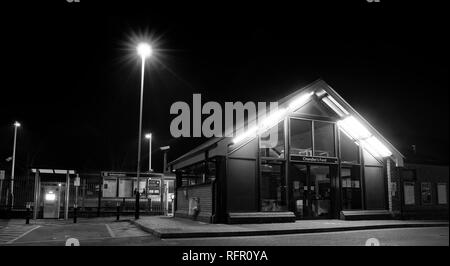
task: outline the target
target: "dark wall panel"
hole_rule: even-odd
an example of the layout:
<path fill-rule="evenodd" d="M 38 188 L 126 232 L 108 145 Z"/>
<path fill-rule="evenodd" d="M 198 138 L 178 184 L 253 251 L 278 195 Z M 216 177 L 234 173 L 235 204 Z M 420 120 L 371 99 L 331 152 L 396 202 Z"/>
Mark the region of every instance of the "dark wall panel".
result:
<path fill-rule="evenodd" d="M 256 160 L 250 160 L 236 159 L 228 158 L 227 193 L 227 201 L 228 211 L 232 212 L 249 211 L 257 211 L 256 176 Z"/>
<path fill-rule="evenodd" d="M 366 209 L 371 210 L 386 209 L 385 194 L 385 186 L 383 168 L 381 167 L 365 167 L 365 176 L 364 174 L 365 182 L 366 208 Z"/>
<path fill-rule="evenodd" d="M 258 148 L 258 138 L 255 138 L 243 146 L 233 152 L 228 156 L 232 157 L 249 158 L 257 158 Z"/>

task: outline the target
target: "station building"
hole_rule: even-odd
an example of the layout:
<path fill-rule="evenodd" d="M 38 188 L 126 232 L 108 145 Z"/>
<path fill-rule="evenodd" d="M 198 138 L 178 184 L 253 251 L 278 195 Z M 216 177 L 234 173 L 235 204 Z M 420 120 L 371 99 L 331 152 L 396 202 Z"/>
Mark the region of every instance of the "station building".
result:
<path fill-rule="evenodd" d="M 257 123 L 259 128 L 253 130 L 249 129 L 242 134 L 234 137 L 213 138 L 170 163 L 171 170 L 176 173 L 176 187 L 175 216 L 194 218 L 205 222 L 216 223 L 274 222 L 291 222 L 297 219 L 328 219 L 332 218 L 349 219 L 383 219 L 398 216 L 401 211 L 403 196 L 400 195 L 404 186 L 400 181 L 405 157 L 334 90 L 321 79 L 300 89 L 278 101 L 278 110 Z M 441 194 L 448 189 L 448 167 L 447 169 L 447 182 L 440 185 Z M 448 197 L 448 193 L 440 196 L 443 203 Z"/>

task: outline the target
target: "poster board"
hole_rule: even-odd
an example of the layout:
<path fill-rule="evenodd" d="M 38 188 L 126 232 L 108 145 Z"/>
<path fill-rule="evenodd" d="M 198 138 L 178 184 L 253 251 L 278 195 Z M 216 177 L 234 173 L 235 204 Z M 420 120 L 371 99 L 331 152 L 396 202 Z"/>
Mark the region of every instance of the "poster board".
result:
<path fill-rule="evenodd" d="M 404 185 L 404 201 L 405 205 L 414 205 L 415 203 L 415 184 L 412 182 L 405 182 Z"/>
<path fill-rule="evenodd" d="M 448 204 L 447 197 L 447 184 L 445 183 L 438 183 L 437 185 L 438 203 L 439 204 Z"/>

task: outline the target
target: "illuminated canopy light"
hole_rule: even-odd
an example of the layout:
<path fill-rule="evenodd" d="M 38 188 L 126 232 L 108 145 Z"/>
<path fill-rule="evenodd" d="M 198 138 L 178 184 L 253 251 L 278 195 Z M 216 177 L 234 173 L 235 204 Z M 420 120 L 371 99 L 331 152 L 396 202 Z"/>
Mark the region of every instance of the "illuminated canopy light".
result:
<path fill-rule="evenodd" d="M 294 111 L 296 110 L 306 103 L 309 99 L 314 93 L 315 92 L 310 92 L 310 93 L 303 95 L 294 100 L 290 103 L 288 108 L 290 111 Z"/>
<path fill-rule="evenodd" d="M 333 111 L 334 111 L 340 116 L 342 117 L 349 114 L 334 98 L 330 96 L 327 96 L 322 99 Z"/>
<path fill-rule="evenodd" d="M 294 111 L 299 108 L 307 102 L 314 93 L 315 92 L 310 92 L 304 95 L 303 95 L 292 101 L 289 105 L 287 109 L 279 109 L 271 114 L 260 122 L 257 126 L 253 127 L 235 138 L 231 141 L 235 144 L 250 137 L 260 134 L 274 126 L 280 121 L 282 120 L 288 111 Z"/>
<path fill-rule="evenodd" d="M 391 156 L 392 154 L 387 147 L 382 144 L 375 136 L 373 136 L 364 141 L 371 147 L 371 148 L 377 152 L 380 156 L 385 157 Z"/>
<path fill-rule="evenodd" d="M 143 59 L 151 56 L 153 51 L 151 46 L 147 43 L 140 43 L 137 47 L 137 51 L 138 53 Z"/>
<path fill-rule="evenodd" d="M 324 102 L 336 113 L 341 117 L 343 117 L 345 114 L 335 105 L 334 105 L 328 97 L 325 97 L 321 100 Z"/>
<path fill-rule="evenodd" d="M 371 133 L 358 121 L 352 116 L 350 116 L 340 121 L 338 121 L 338 126 L 342 127 L 345 131 L 355 139 L 358 140 L 365 139 L 371 136 Z"/>
<path fill-rule="evenodd" d="M 358 121 L 352 116 L 350 116 L 340 121 L 338 121 L 338 125 L 341 131 L 343 132 L 352 139 L 356 141 L 360 141 L 363 147 L 373 155 L 377 157 L 387 157 L 392 155 L 389 149 L 384 145 L 374 136 Z"/>
<path fill-rule="evenodd" d="M 241 134 L 235 137 L 232 141 L 235 144 L 241 142 L 243 140 L 255 135 L 258 131 L 258 127 L 256 126 L 253 127 Z"/>
<path fill-rule="evenodd" d="M 287 110 L 285 109 L 280 109 L 270 114 L 269 115 L 269 116 L 262 120 L 258 127 L 258 133 L 261 133 L 266 130 L 277 124 L 278 122 L 284 118 L 284 114 L 285 115 Z"/>
<path fill-rule="evenodd" d="M 335 105 L 346 115 L 350 114 L 346 111 L 346 109 L 341 106 L 333 97 L 330 96 L 326 97 L 330 99 L 329 100 L 335 104 Z"/>

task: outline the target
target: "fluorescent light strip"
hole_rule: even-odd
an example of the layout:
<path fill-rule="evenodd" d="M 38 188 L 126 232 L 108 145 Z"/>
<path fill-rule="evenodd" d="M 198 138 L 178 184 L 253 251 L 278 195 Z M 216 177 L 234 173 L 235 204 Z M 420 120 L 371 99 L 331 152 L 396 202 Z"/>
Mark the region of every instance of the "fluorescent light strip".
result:
<path fill-rule="evenodd" d="M 310 93 L 303 95 L 294 100 L 290 103 L 288 108 L 290 111 L 294 111 L 298 109 L 306 103 L 314 93 L 315 92 L 310 92 Z"/>
<path fill-rule="evenodd" d="M 371 136 L 371 133 L 358 121 L 352 116 L 350 116 L 342 120 L 338 121 L 338 125 L 342 127 L 346 132 L 350 134 L 353 138 L 358 140 L 367 138 Z"/>
<path fill-rule="evenodd" d="M 349 114 L 346 110 L 346 109 L 341 106 L 332 96 L 327 96 L 327 98 L 337 106 L 345 115 L 349 115 Z"/>
<path fill-rule="evenodd" d="M 345 116 L 345 114 L 338 108 L 332 103 L 328 96 L 326 97 L 325 97 L 321 100 L 324 102 L 336 113 L 341 117 Z"/>
<path fill-rule="evenodd" d="M 374 136 L 357 120 L 352 116 L 351 116 L 337 122 L 339 129 L 352 139 L 354 139 L 356 144 L 358 140 L 361 141 L 361 146 L 369 152 L 376 157 L 387 157 L 392 155 L 391 151 Z"/>
<path fill-rule="evenodd" d="M 301 96 L 294 100 L 290 103 L 288 109 L 280 109 L 276 111 L 271 114 L 266 118 L 257 126 L 250 129 L 238 136 L 231 141 L 235 144 L 248 138 L 260 134 L 274 126 L 283 119 L 288 111 L 295 111 L 306 103 L 314 93 L 314 91 Z"/>
<path fill-rule="evenodd" d="M 392 154 L 387 147 L 382 144 L 375 136 L 369 137 L 366 141 L 377 153 L 383 157 L 387 157 L 392 155 Z"/>
<path fill-rule="evenodd" d="M 259 127 L 255 126 L 253 127 L 236 137 L 231 141 L 235 144 L 241 142 L 241 141 L 246 139 L 256 134 L 258 130 L 258 128 Z"/>
<path fill-rule="evenodd" d="M 383 157 L 370 145 L 371 144 L 367 142 L 367 140 L 361 140 L 362 147 L 365 149 L 375 157 Z"/>

